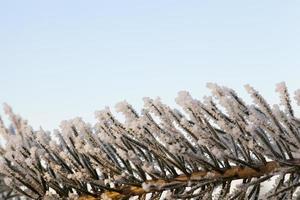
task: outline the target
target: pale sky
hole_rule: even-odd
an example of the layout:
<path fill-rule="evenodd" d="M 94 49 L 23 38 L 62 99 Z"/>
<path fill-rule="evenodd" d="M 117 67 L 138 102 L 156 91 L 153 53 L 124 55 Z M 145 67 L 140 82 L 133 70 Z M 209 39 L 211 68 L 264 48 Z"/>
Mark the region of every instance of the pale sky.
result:
<path fill-rule="evenodd" d="M 13 1 L 0 1 L 0 103 L 7 102 L 36 128 L 40 126 L 51 130 L 57 127 L 62 120 L 80 116 L 93 123 L 94 111 L 108 106 L 112 107 L 118 102 L 125 99 L 138 109 L 143 105 L 142 98 L 146 96 L 155 97 L 160 96 L 165 103 L 175 106 L 174 98 L 179 90 L 187 90 L 200 99 L 209 92 L 205 86 L 207 82 L 214 82 L 236 89 L 241 96 L 249 100 L 242 86 L 248 83 L 252 85 L 258 90 L 272 103 L 279 102 L 275 92 L 275 84 L 282 81 L 286 82 L 291 92 L 300 87 L 300 1 L 182 1 L 74 1 L 55 1 Z"/>

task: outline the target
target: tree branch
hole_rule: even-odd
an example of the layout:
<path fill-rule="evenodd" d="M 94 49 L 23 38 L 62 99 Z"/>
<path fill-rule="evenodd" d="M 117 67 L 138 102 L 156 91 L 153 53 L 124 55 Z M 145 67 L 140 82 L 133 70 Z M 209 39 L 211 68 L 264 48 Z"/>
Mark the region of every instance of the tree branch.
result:
<path fill-rule="evenodd" d="M 109 191 L 102 193 L 100 197 L 84 196 L 80 197 L 80 200 L 98 200 L 104 198 L 115 200 L 120 200 L 127 199 L 134 196 L 140 196 L 148 193 L 159 192 L 169 189 L 171 189 L 175 186 L 178 185 L 182 186 L 183 185 L 187 186 L 190 182 L 195 183 L 209 180 L 213 180 L 220 183 L 223 181 L 242 179 L 247 179 L 260 177 L 274 172 L 279 170 L 284 167 L 279 162 L 275 161 L 270 161 L 263 165 L 257 166 L 258 171 L 250 167 L 233 166 L 232 168 L 222 169 L 223 173 L 216 171 L 200 171 L 192 173 L 190 176 L 184 175 L 180 175 L 172 179 L 167 180 L 158 179 L 160 180 L 149 180 L 143 183 L 144 187 L 142 186 L 139 187 L 135 186 L 125 186 L 119 190 L 121 192 Z M 300 159 L 293 160 L 294 165 L 296 163 L 300 165 Z"/>

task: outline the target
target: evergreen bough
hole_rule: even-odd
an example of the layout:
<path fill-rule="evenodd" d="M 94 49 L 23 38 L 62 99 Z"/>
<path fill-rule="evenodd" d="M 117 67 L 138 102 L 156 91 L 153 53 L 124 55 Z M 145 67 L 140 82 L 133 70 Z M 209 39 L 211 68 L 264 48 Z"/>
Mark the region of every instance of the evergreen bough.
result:
<path fill-rule="evenodd" d="M 78 118 L 62 122 L 60 128 L 52 133 L 42 130 L 33 130 L 24 119 L 14 113 L 8 105 L 3 106 L 12 124 L 7 127 L 0 119 L 0 130 L 2 138 L 0 173 L 0 199 L 87 199 L 91 200 L 102 199 L 122 200 L 131 198 L 136 199 L 293 199 L 299 199 L 300 173 L 300 119 L 296 117 L 292 108 L 290 96 L 284 83 L 279 83 L 276 89 L 280 97 L 280 104 L 271 107 L 259 93 L 250 86 L 244 86 L 255 102 L 248 106 L 232 89 L 209 82 L 208 86 L 212 92 L 212 97 L 205 97 L 202 101 L 192 98 L 188 92 L 180 91 L 176 101 L 184 112 L 169 107 L 157 99 L 144 98 L 145 105 L 140 114 L 126 101 L 116 104 L 116 110 L 124 114 L 126 120 L 122 122 L 113 116 L 109 108 L 96 112 L 97 123 L 93 126 Z M 295 100 L 300 106 L 300 91 L 295 91 Z"/>

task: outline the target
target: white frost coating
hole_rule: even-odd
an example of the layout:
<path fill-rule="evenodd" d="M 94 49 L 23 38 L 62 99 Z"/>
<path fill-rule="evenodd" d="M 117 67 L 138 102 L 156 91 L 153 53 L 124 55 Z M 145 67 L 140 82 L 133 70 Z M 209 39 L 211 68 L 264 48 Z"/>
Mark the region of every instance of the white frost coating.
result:
<path fill-rule="evenodd" d="M 211 83 L 207 83 L 206 86 L 206 87 L 210 89 L 213 95 L 217 97 L 220 97 L 221 89 L 217 84 L 213 83 L 209 82 Z"/>
<path fill-rule="evenodd" d="M 61 135 L 64 137 L 74 136 L 73 135 L 72 124 L 71 122 L 67 120 L 63 120 L 62 122 L 61 120 L 60 127 L 61 129 L 63 134 Z"/>
<path fill-rule="evenodd" d="M 86 143 L 83 147 L 83 151 L 84 153 L 88 153 L 93 154 L 94 153 L 94 149 L 91 145 L 87 144 Z"/>
<path fill-rule="evenodd" d="M 261 98 L 257 91 L 252 87 L 248 84 L 247 83 L 244 87 L 249 94 L 250 94 L 253 99 L 254 103 L 258 104 L 258 105 L 262 106 L 261 108 L 265 110 L 264 106 L 260 104 L 263 102 L 261 102 Z"/>
<path fill-rule="evenodd" d="M 30 167 L 31 166 L 33 165 L 33 160 L 30 158 L 26 158 L 25 161 L 26 165 Z"/>
<path fill-rule="evenodd" d="M 30 150 L 30 155 L 34 157 L 37 152 L 38 148 L 36 147 L 31 147 Z"/>
<path fill-rule="evenodd" d="M 192 103 L 193 105 L 193 100 L 190 94 L 188 93 L 190 92 L 184 91 L 180 91 L 179 93 L 178 91 L 178 95 L 176 99 L 175 97 L 175 102 L 179 105 L 183 107 L 190 106 Z"/>
<path fill-rule="evenodd" d="M 54 140 L 50 140 L 52 141 L 49 141 L 49 146 L 51 149 L 55 149 L 56 150 L 58 145 Z"/>
<path fill-rule="evenodd" d="M 111 183 L 111 179 L 109 177 L 108 179 L 104 179 L 104 184 L 106 185 L 110 183 Z"/>
<path fill-rule="evenodd" d="M 19 146 L 22 145 L 22 140 L 21 136 L 17 135 L 10 135 L 7 141 L 7 147 L 12 147 L 10 146 L 17 147 Z"/>
<path fill-rule="evenodd" d="M 226 87 L 221 87 L 214 83 L 207 83 L 207 87 L 211 90 L 212 94 L 219 100 L 219 104 L 224 107 L 228 114 L 231 115 L 235 115 L 240 111 L 237 104 L 236 105 L 236 101 L 231 98 L 231 89 L 230 89 Z"/>
<path fill-rule="evenodd" d="M 13 114 L 12 109 L 7 103 L 3 103 L 3 107 L 5 114 L 10 115 L 12 115 Z"/>
<path fill-rule="evenodd" d="M 127 152 L 119 148 L 118 147 L 117 152 L 119 156 L 120 154 L 121 158 L 126 159 L 128 159 L 128 155 Z"/>
<path fill-rule="evenodd" d="M 146 108 L 150 108 L 152 106 L 152 102 L 151 104 L 152 101 L 151 98 L 147 97 L 144 97 L 143 99 L 144 103 L 144 107 Z"/>
<path fill-rule="evenodd" d="M 185 152 L 185 148 L 183 147 L 177 142 L 178 143 L 174 143 L 168 146 L 168 150 L 172 153 L 176 154 L 178 153 L 180 154 Z"/>
<path fill-rule="evenodd" d="M 169 108 L 165 105 L 161 103 L 161 99 L 158 97 L 154 100 L 146 97 L 145 99 L 144 97 L 144 104 L 145 108 L 143 112 L 143 114 L 148 113 L 145 115 L 150 116 L 150 122 L 148 118 L 146 121 L 149 121 L 152 125 L 152 122 L 159 124 L 158 120 L 159 121 L 163 124 L 167 126 L 170 124 L 170 119 L 168 116 L 168 114 Z M 152 114 L 154 115 L 151 115 Z"/>
<path fill-rule="evenodd" d="M 127 101 L 120 101 L 122 102 L 118 102 L 115 106 L 116 111 L 119 112 L 125 113 L 128 112 L 128 105 Z"/>
<path fill-rule="evenodd" d="M 79 196 L 78 194 L 69 192 L 68 197 L 69 200 L 76 200 L 80 197 Z"/>
<path fill-rule="evenodd" d="M 114 175 L 113 178 L 115 181 L 120 181 L 124 180 L 125 177 L 125 180 L 128 175 L 124 172 L 123 171 L 121 175 Z"/>
<path fill-rule="evenodd" d="M 51 181 L 52 178 L 49 173 L 46 172 L 43 177 L 46 181 Z"/>
<path fill-rule="evenodd" d="M 154 100 L 148 97 L 144 97 L 143 99 L 144 103 L 144 106 L 147 111 L 150 112 L 154 113 L 154 115 L 159 116 L 160 116 L 160 114 L 158 110 L 154 108 L 155 105 Z"/>
<path fill-rule="evenodd" d="M 276 87 L 275 91 L 281 94 L 284 94 L 286 90 L 286 86 L 285 82 L 281 82 L 277 84 L 276 83 Z"/>
<path fill-rule="evenodd" d="M 264 99 L 254 88 L 249 85 L 245 85 L 245 88 L 247 91 L 251 96 L 254 102 L 255 103 L 256 103 L 263 112 L 267 115 L 267 116 L 269 120 L 269 117 L 273 118 L 272 117 L 270 113 L 270 107 L 269 105 Z M 273 120 L 272 123 L 274 123 Z"/>
<path fill-rule="evenodd" d="M 181 118 L 180 123 L 181 125 L 185 127 L 189 127 L 190 126 L 189 121 L 185 118 Z"/>
<path fill-rule="evenodd" d="M 297 90 L 296 90 L 294 94 L 295 94 L 294 98 L 296 101 L 298 106 L 300 106 L 300 89 L 299 89 Z"/>
<path fill-rule="evenodd" d="M 280 111 L 281 111 L 279 106 L 276 104 L 275 105 L 274 103 L 273 108 L 272 110 L 275 116 L 278 115 L 280 115 Z"/>
<path fill-rule="evenodd" d="M 252 139 L 248 141 L 247 145 L 249 149 L 253 149 L 254 147 L 254 140 Z"/>
<path fill-rule="evenodd" d="M 249 109 L 250 112 L 249 121 L 252 122 L 252 125 L 258 127 L 264 123 L 267 119 L 263 114 L 258 112 L 255 108 L 254 106 L 250 106 Z"/>
<path fill-rule="evenodd" d="M 155 172 L 154 166 L 148 163 L 144 163 L 142 166 L 142 169 L 149 173 L 151 173 Z"/>
<path fill-rule="evenodd" d="M 127 152 L 130 159 L 136 158 L 136 155 L 134 151 L 130 150 Z"/>
<path fill-rule="evenodd" d="M 175 198 L 172 196 L 172 192 L 170 190 L 166 190 L 168 191 L 165 191 L 164 195 L 165 194 L 164 196 L 165 200 L 172 200 Z"/>
<path fill-rule="evenodd" d="M 36 140 L 42 144 L 47 144 L 49 142 L 49 138 L 45 132 L 42 128 L 41 126 L 40 129 L 40 130 L 36 132 Z"/>
<path fill-rule="evenodd" d="M 130 127 L 134 127 L 136 126 L 136 122 L 137 118 L 136 114 L 131 105 L 126 102 L 127 101 L 124 101 L 117 103 L 115 106 L 116 111 L 119 112 L 123 113 L 125 117 L 125 123 Z"/>
<path fill-rule="evenodd" d="M 74 177 L 74 174 L 68 174 L 67 177 L 69 179 L 74 179 L 75 175 Z"/>
<path fill-rule="evenodd" d="M 295 152 L 292 152 L 293 157 L 297 159 L 300 159 L 300 149 L 296 149 Z"/>
<path fill-rule="evenodd" d="M 216 158 L 222 158 L 224 156 L 224 152 L 219 149 L 215 147 L 212 147 L 211 151 L 214 156 L 216 156 Z"/>
<path fill-rule="evenodd" d="M 47 190 L 44 198 L 44 200 L 52 200 L 59 199 L 59 195 L 54 191 L 56 190 L 54 190 L 50 188 L 49 188 L 48 192 Z"/>
<path fill-rule="evenodd" d="M 82 152 L 84 151 L 83 148 L 84 145 L 82 139 L 79 137 L 75 137 L 73 138 L 75 145 L 75 147 Z"/>
<path fill-rule="evenodd" d="M 111 112 L 109 107 L 107 105 L 103 110 L 95 111 L 94 116 L 95 114 L 96 119 L 98 119 L 100 121 L 107 121 L 109 119 L 108 114 L 112 113 Z"/>
<path fill-rule="evenodd" d="M 234 127 L 232 130 L 232 136 L 236 139 L 238 139 L 241 135 L 242 134 L 239 128 L 238 127 Z"/>
<path fill-rule="evenodd" d="M 81 172 L 75 172 L 75 174 L 74 174 L 76 179 L 78 180 L 82 180 L 80 179 L 84 178 L 84 174 Z"/>
<path fill-rule="evenodd" d="M 54 172 L 56 173 L 60 171 L 62 167 L 60 165 L 54 164 L 53 167 Z"/>
<path fill-rule="evenodd" d="M 76 128 L 79 132 L 84 133 L 86 130 L 86 125 L 84 121 L 81 119 L 83 118 L 77 117 L 72 120 L 71 121 Z"/>
<path fill-rule="evenodd" d="M 100 133 L 96 135 L 98 136 L 96 137 L 99 137 L 103 142 L 110 143 L 114 143 L 114 141 L 113 137 L 112 137 L 106 133 Z"/>
<path fill-rule="evenodd" d="M 252 88 L 249 84 L 245 84 L 247 85 L 244 85 L 244 87 L 248 93 L 252 94 L 256 92 L 255 91 L 253 88 L 253 86 Z"/>
<path fill-rule="evenodd" d="M 198 145 L 202 146 L 206 146 L 207 145 L 206 140 L 202 139 L 199 139 L 197 142 Z"/>
<path fill-rule="evenodd" d="M 277 91 L 280 95 L 280 104 L 284 106 L 285 110 L 286 113 L 290 115 L 293 115 L 293 113 L 290 103 L 290 99 L 285 82 L 281 82 L 276 85 L 276 93 Z"/>
<path fill-rule="evenodd" d="M 147 192 L 151 191 L 151 189 L 153 186 L 153 184 L 144 182 L 142 184 L 143 191 L 144 190 Z"/>
<path fill-rule="evenodd" d="M 205 176 L 203 177 L 206 178 L 207 178 L 207 179 L 215 177 L 215 173 L 211 172 L 207 172 Z"/>
<path fill-rule="evenodd" d="M 64 151 L 60 151 L 62 152 L 59 152 L 59 155 L 62 159 L 67 160 L 68 160 L 68 156 Z"/>
<path fill-rule="evenodd" d="M 11 122 L 15 132 L 17 132 L 17 133 L 21 131 L 22 132 L 24 132 L 24 130 L 20 130 L 25 128 L 27 124 L 27 121 L 22 119 L 20 116 L 15 114 L 12 109 L 8 104 L 4 103 L 3 102 L 3 106 L 5 114 L 7 114 Z"/>
<path fill-rule="evenodd" d="M 5 176 L 4 181 L 6 185 L 11 187 L 12 185 L 12 179 L 7 177 L 6 178 Z"/>
<path fill-rule="evenodd" d="M 0 118 L 0 134 L 3 134 L 6 138 L 7 133 L 8 134 L 5 126 L 3 121 L 1 117 Z"/>

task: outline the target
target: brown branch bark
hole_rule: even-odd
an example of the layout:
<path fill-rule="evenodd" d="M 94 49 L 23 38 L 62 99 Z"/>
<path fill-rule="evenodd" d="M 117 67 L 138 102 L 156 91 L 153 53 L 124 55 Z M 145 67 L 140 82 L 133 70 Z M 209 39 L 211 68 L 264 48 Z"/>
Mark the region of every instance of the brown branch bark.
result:
<path fill-rule="evenodd" d="M 279 163 L 275 161 L 269 161 L 265 165 L 259 166 L 257 170 L 249 167 L 245 167 L 235 166 L 228 169 L 224 169 L 222 173 L 215 171 L 203 171 L 195 172 L 188 176 L 184 175 L 180 175 L 175 178 L 167 180 L 151 180 L 144 182 L 149 186 L 149 190 L 144 190 L 142 186 L 138 187 L 134 186 L 125 186 L 121 188 L 120 192 L 110 191 L 105 192 L 99 197 L 84 196 L 80 197 L 80 200 L 101 200 L 104 196 L 108 199 L 115 200 L 123 200 L 133 196 L 137 196 L 144 195 L 151 192 L 161 191 L 168 186 L 172 185 L 183 184 L 188 184 L 188 182 L 197 182 L 201 181 L 214 179 L 215 180 L 235 180 L 240 179 L 260 177 L 268 174 L 280 169 L 281 167 Z"/>

